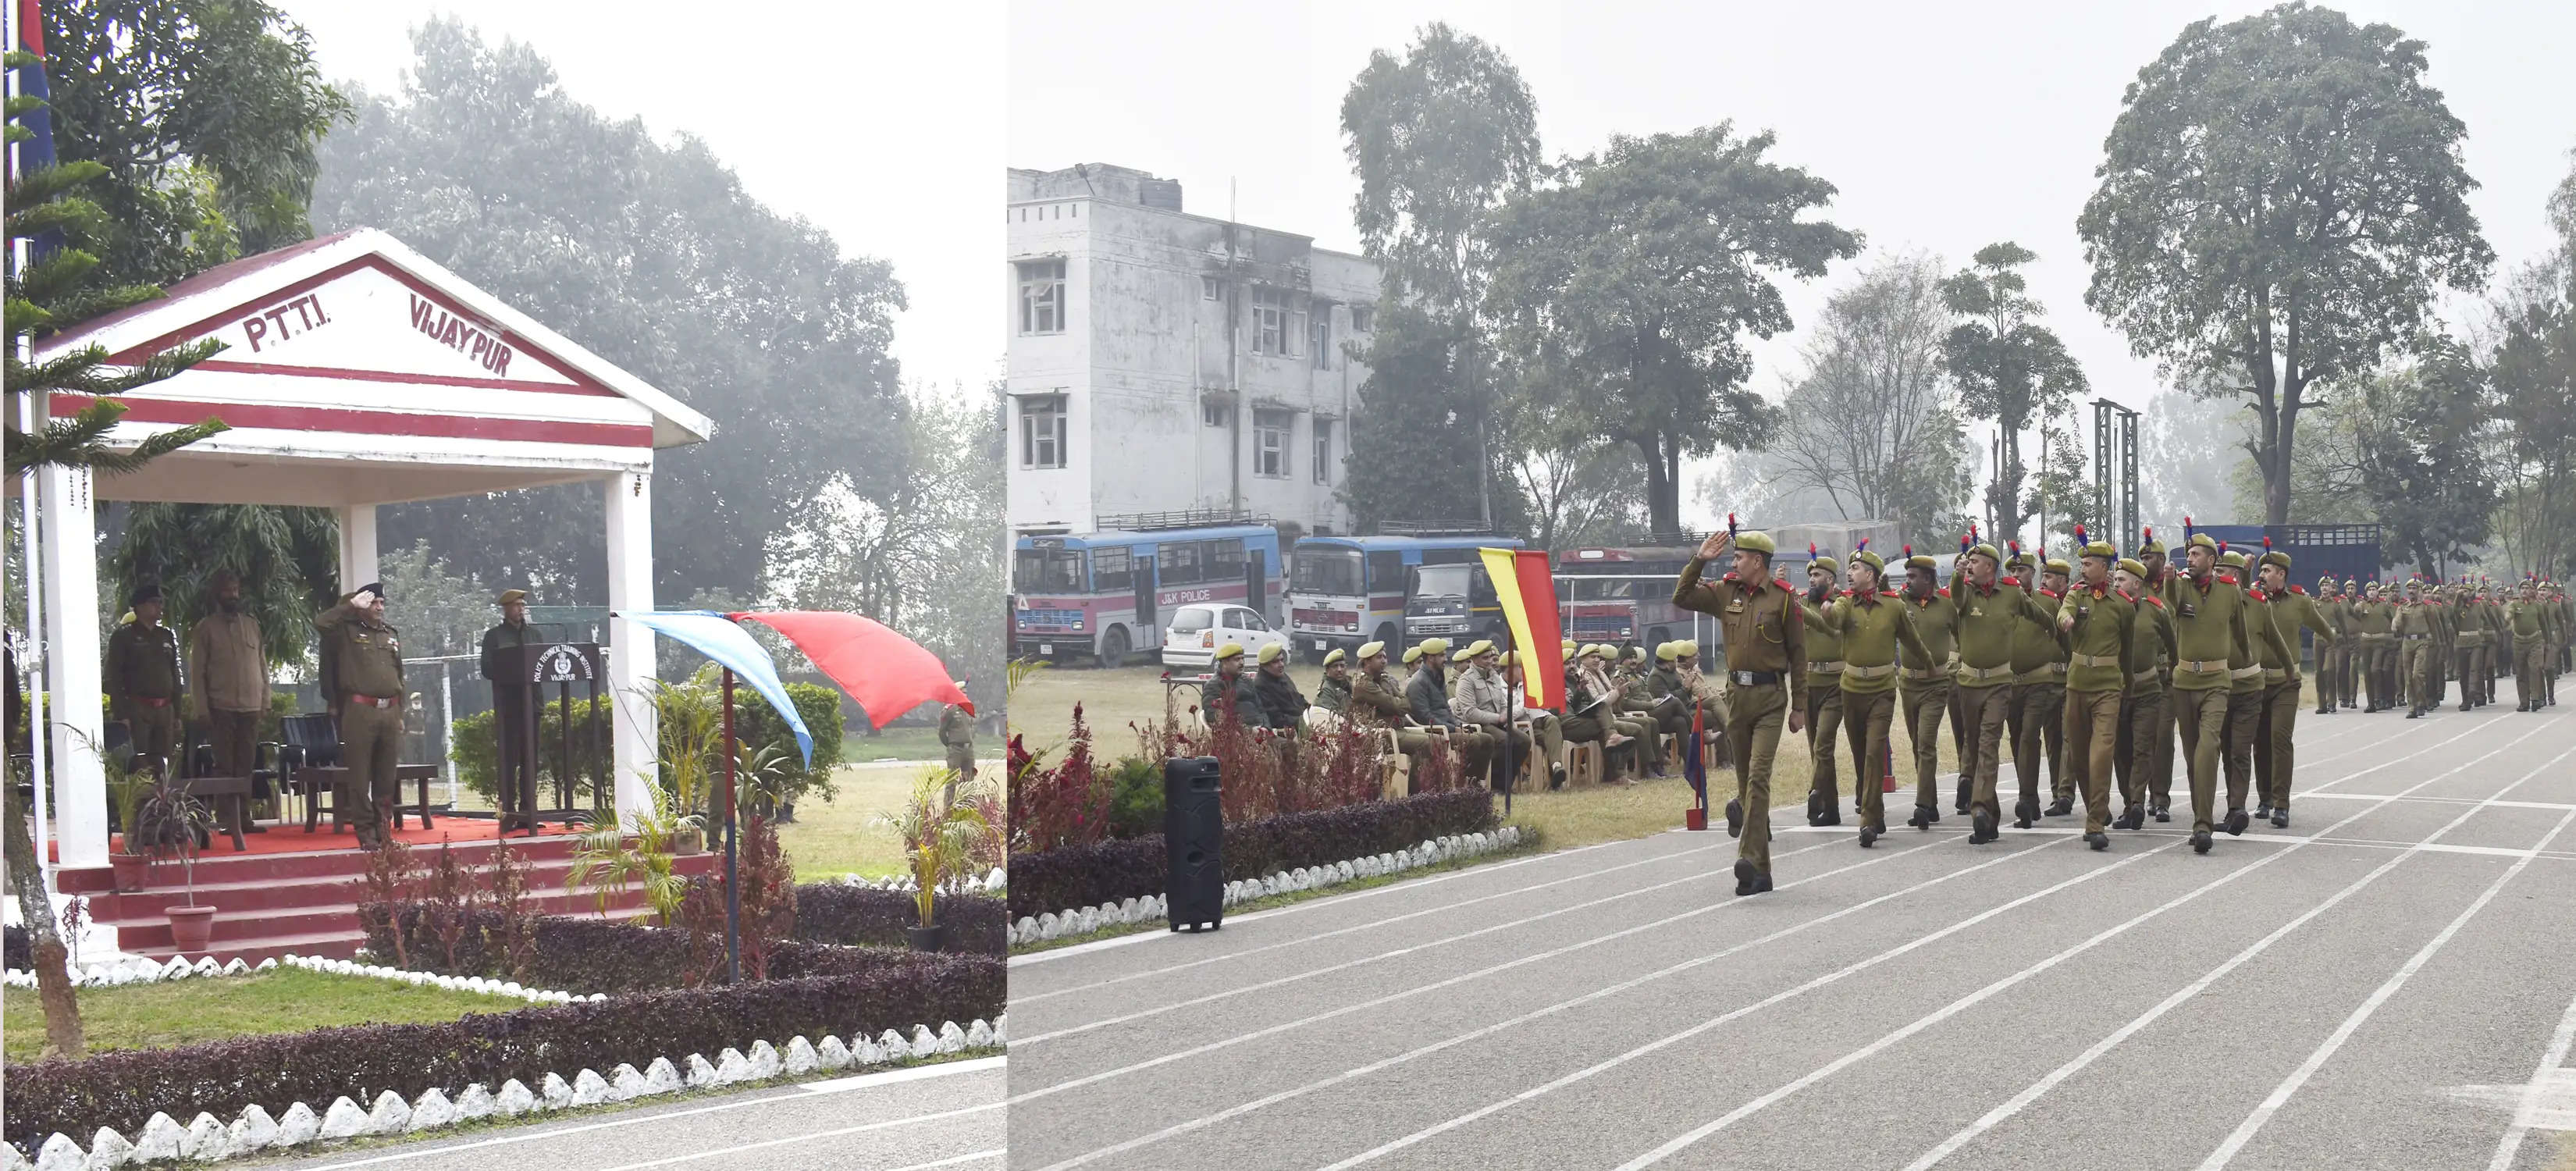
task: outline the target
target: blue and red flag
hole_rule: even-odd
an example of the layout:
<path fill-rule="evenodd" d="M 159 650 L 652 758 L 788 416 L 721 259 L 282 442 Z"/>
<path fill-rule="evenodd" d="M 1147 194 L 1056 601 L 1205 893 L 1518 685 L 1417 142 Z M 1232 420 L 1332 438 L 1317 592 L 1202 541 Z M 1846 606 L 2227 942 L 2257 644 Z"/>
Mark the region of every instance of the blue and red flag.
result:
<path fill-rule="evenodd" d="M 49 89 L 41 60 L 45 53 L 40 0 L 16 0 L 16 49 L 41 59 L 36 63 L 19 68 L 19 95 L 42 100 L 49 99 Z M 33 135 L 19 147 L 19 159 L 24 167 L 33 169 L 52 165 L 56 160 L 48 107 L 37 106 L 20 117 L 20 121 Z"/>

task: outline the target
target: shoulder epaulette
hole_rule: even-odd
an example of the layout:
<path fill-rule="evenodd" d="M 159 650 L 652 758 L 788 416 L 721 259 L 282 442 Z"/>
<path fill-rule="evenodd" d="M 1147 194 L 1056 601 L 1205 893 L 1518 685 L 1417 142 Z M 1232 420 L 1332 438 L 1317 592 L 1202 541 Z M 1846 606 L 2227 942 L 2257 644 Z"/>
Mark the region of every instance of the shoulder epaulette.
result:
<path fill-rule="evenodd" d="M 2044 588 L 2035 591 L 2041 596 L 2047 597 L 2053 600 L 2058 600 L 2062 598 L 2061 594 L 2050 591 Z"/>
<path fill-rule="evenodd" d="M 2238 584 L 2237 579 L 2230 575 L 2223 573 L 2216 575 L 2216 580 L 2221 583 L 2230 585 L 2234 585 Z"/>
<path fill-rule="evenodd" d="M 2302 586 L 2296 584 L 2292 584 L 2287 587 L 2292 594 L 2305 595 L 2306 592 Z"/>
<path fill-rule="evenodd" d="M 2153 594 L 2149 594 L 2145 596 L 2145 601 L 2149 604 L 2162 609 L 2165 605 L 2159 597 Z"/>
<path fill-rule="evenodd" d="M 2247 594 L 2250 599 L 2259 602 L 2269 600 L 2263 590 L 2259 587 L 2254 587 L 2247 590 Z"/>
<path fill-rule="evenodd" d="M 1939 596 L 1946 599 L 1951 596 L 1950 592 L 1944 586 L 1936 590 Z"/>
<path fill-rule="evenodd" d="M 2017 587 L 2021 584 L 2017 577 L 2011 576 L 2005 576 L 1998 579 L 1996 584 L 2000 586 L 2010 586 Z"/>
<path fill-rule="evenodd" d="M 1722 576 L 1721 581 L 1734 582 L 1738 580 L 1738 574 L 1734 571 L 1730 570 Z"/>
<path fill-rule="evenodd" d="M 1784 594 L 1797 595 L 1800 591 L 1784 579 L 1772 578 L 1772 584 L 1779 588 Z"/>

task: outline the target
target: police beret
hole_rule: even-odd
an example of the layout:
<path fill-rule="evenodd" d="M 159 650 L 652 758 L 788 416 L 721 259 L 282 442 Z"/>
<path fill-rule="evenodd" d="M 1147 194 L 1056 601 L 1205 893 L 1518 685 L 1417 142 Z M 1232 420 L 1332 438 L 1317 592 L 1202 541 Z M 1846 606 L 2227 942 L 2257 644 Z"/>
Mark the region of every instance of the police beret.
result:
<path fill-rule="evenodd" d="M 2003 560 L 2002 556 L 1995 546 L 1989 543 L 1978 543 L 1965 551 L 1968 556 L 1983 556 L 2000 564 Z"/>
<path fill-rule="evenodd" d="M 1416 646 L 1405 651 L 1401 657 L 1401 661 L 1408 666 L 1415 664 L 1424 654 L 1422 646 Z"/>
<path fill-rule="evenodd" d="M 1337 648 L 1330 651 L 1323 659 L 1323 665 L 1327 667 L 1342 662 L 1346 657 L 1346 651 Z"/>
<path fill-rule="evenodd" d="M 2142 562 L 2133 558 L 2121 558 L 2116 563 L 2115 568 L 2127 572 L 2143 580 L 2147 575 L 2146 569 Z"/>
<path fill-rule="evenodd" d="M 1435 637 L 1424 640 L 1417 649 L 1421 655 L 1446 655 L 1450 649 L 1446 639 Z"/>
<path fill-rule="evenodd" d="M 1812 557 L 1809 564 L 1811 568 L 1820 567 L 1831 573 L 1838 573 L 1841 567 L 1839 561 L 1830 555 L 1824 554 L 1818 554 Z"/>
<path fill-rule="evenodd" d="M 1494 653 L 1496 649 L 1490 640 L 1479 639 L 1469 645 L 1462 653 L 1460 657 L 1470 659 L 1478 657 L 1485 654 Z"/>
<path fill-rule="evenodd" d="M 148 583 L 137 587 L 130 593 L 127 605 L 131 607 L 139 606 L 147 602 L 162 601 L 163 595 L 158 583 Z"/>
<path fill-rule="evenodd" d="M 1385 643 L 1381 641 L 1371 641 L 1360 646 L 1357 651 L 1357 658 L 1363 661 L 1372 658 L 1382 656 L 1385 652 Z"/>
<path fill-rule="evenodd" d="M 2278 549 L 2265 552 L 2260 558 L 2260 563 L 2266 565 L 2277 565 L 2285 570 L 2289 569 L 2292 563 L 2292 557 L 2287 553 Z"/>
<path fill-rule="evenodd" d="M 2062 575 L 2067 575 L 2071 573 L 2071 567 L 2064 559 L 2050 558 L 2045 561 L 2043 566 L 2044 572 Z"/>
<path fill-rule="evenodd" d="M 1770 555 L 1776 553 L 1776 544 L 1770 536 L 1762 532 L 1749 530 L 1735 534 L 1733 542 L 1737 549 Z"/>
<path fill-rule="evenodd" d="M 2220 563 L 2227 566 L 2237 568 L 2244 568 L 2248 563 L 2247 559 L 2242 552 L 2230 549 L 2222 553 L 2219 559 Z"/>
<path fill-rule="evenodd" d="M 1600 644 L 1593 644 L 1584 647 L 1580 652 L 1580 657 L 1603 658 L 1608 658 L 1608 648 Z"/>
<path fill-rule="evenodd" d="M 2208 548 L 2214 550 L 2219 548 L 2217 541 L 2205 532 L 2198 532 L 2191 535 L 2185 545 Z"/>
<path fill-rule="evenodd" d="M 1229 642 L 1218 647 L 1213 656 L 1214 660 L 1219 661 L 1241 657 L 1244 653 L 1244 649 L 1239 643 Z"/>
<path fill-rule="evenodd" d="M 1274 643 L 1262 647 L 1257 656 L 1257 662 L 1261 664 L 1267 664 L 1283 657 L 1285 647 L 1281 644 Z"/>
<path fill-rule="evenodd" d="M 497 598 L 497 605 L 506 606 L 516 602 L 524 602 L 528 596 L 527 590 L 513 588 L 502 591 Z"/>
<path fill-rule="evenodd" d="M 1676 656 L 1681 657 L 1696 657 L 1700 652 L 1700 647 L 1696 640 L 1681 640 L 1676 645 Z"/>
<path fill-rule="evenodd" d="M 1883 573 L 1885 566 L 1885 560 L 1877 553 L 1864 549 L 1853 552 L 1851 560 L 1856 564 L 1867 564 L 1874 572 Z"/>
<path fill-rule="evenodd" d="M 1679 657 L 1678 642 L 1668 641 L 1658 645 L 1655 650 L 1655 657 L 1658 661 L 1669 662 L 1674 661 Z"/>

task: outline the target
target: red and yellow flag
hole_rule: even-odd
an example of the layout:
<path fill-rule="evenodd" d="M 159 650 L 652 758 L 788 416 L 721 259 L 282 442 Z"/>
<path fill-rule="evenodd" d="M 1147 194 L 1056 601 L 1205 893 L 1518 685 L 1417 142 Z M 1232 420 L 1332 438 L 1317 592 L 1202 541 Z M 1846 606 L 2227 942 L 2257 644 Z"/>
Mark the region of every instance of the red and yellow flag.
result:
<path fill-rule="evenodd" d="M 1562 709 L 1567 702 L 1563 658 L 1558 651 L 1563 638 L 1547 551 L 1482 548 L 1479 552 L 1511 630 L 1514 646 L 1523 652 L 1525 704 L 1535 708 Z"/>

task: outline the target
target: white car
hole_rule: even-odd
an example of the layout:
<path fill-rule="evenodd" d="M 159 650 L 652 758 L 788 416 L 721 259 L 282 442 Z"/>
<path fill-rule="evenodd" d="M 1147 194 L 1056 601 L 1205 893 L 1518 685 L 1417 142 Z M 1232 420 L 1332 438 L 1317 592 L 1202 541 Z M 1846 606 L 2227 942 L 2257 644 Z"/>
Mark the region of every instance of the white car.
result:
<path fill-rule="evenodd" d="M 1286 635 L 1272 628 L 1264 618 L 1246 606 L 1221 603 L 1184 604 L 1174 610 L 1164 632 L 1160 659 L 1165 666 L 1210 667 L 1217 648 L 1231 642 L 1243 646 L 1248 667 L 1266 645 L 1286 645 Z"/>

